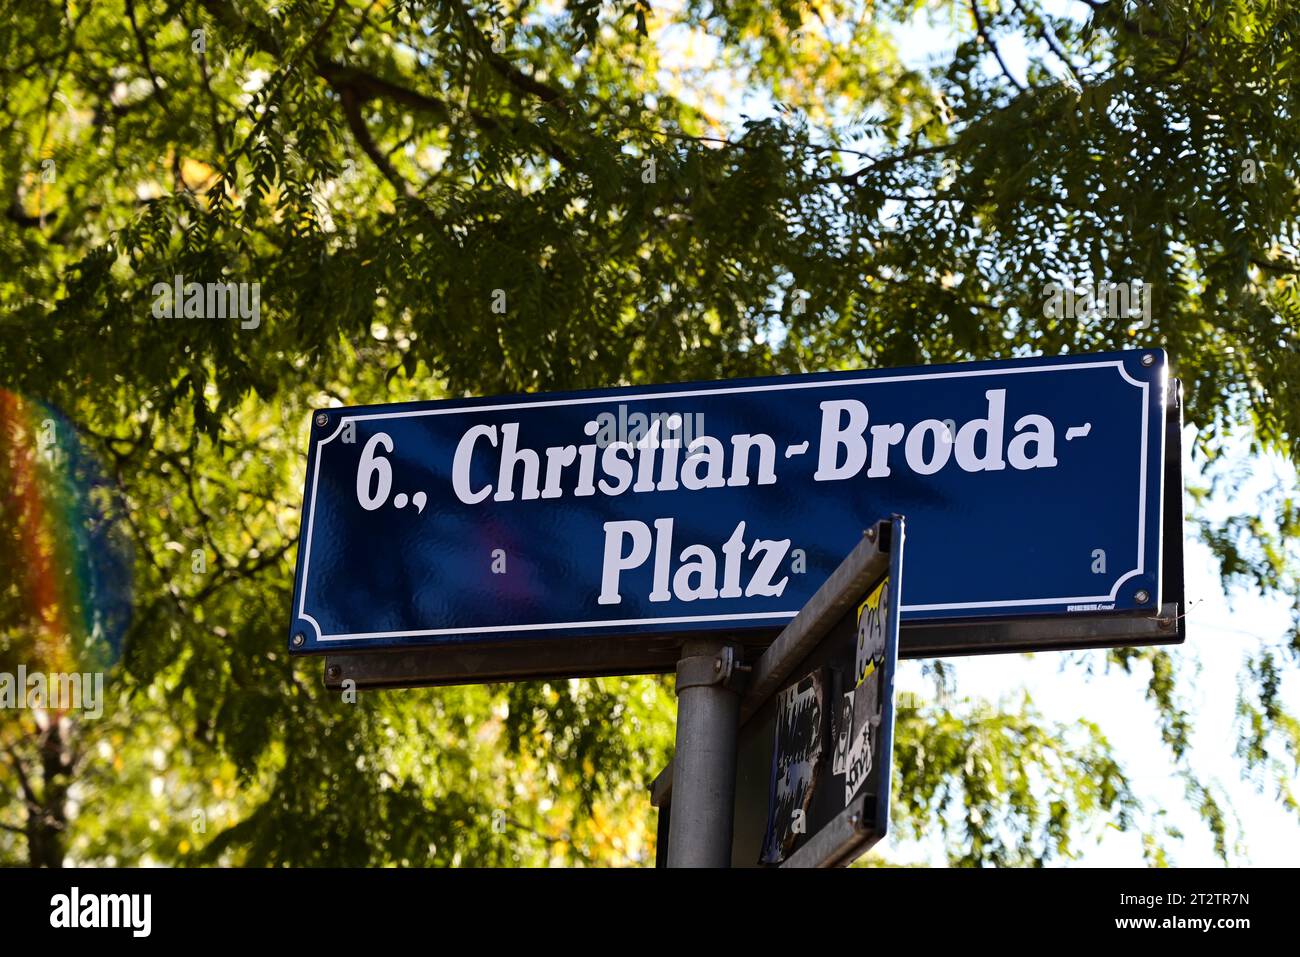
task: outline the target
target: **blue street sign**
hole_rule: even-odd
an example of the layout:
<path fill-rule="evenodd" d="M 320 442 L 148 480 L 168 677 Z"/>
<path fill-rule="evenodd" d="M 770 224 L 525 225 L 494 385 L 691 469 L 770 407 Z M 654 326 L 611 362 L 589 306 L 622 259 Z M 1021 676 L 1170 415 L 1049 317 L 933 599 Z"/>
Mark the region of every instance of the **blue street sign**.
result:
<path fill-rule="evenodd" d="M 801 608 L 880 514 L 905 514 L 909 533 L 908 581 L 901 603 L 903 622 L 1156 611 L 1160 607 L 1167 359 L 1159 349 L 1130 352 L 322 410 L 311 429 L 290 647 L 305 653 L 560 639 L 778 630 Z"/>

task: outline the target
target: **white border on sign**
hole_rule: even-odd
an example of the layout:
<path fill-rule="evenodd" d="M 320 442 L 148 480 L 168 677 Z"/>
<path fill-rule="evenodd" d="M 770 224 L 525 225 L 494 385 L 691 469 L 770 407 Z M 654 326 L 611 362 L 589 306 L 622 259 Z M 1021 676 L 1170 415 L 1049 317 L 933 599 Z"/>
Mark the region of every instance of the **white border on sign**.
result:
<path fill-rule="evenodd" d="M 799 611 L 586 621 L 326 635 L 305 609 L 321 449 L 338 435 L 349 421 L 358 421 L 587 404 L 664 400 L 745 393 L 868 385 L 907 381 L 1005 375 L 1115 367 L 1124 380 L 1142 390 L 1142 436 L 1140 458 L 1137 567 L 1116 580 L 1109 594 L 1060 598 L 946 603 L 901 606 L 900 612 L 1099 603 L 1114 602 L 1121 586 L 1131 578 L 1144 574 L 1145 532 L 1149 424 L 1146 412 L 1150 383 L 1139 381 L 1128 374 L 1121 360 L 1016 368 L 935 373 L 726 388 L 508 403 L 496 405 L 408 411 L 392 413 L 381 412 L 341 417 L 333 434 L 317 442 L 311 490 L 307 531 L 302 556 L 303 565 L 298 618 L 311 622 L 319 642 L 534 631 L 569 628 L 600 628 L 650 624 L 681 624 L 734 621 L 789 620 Z"/>

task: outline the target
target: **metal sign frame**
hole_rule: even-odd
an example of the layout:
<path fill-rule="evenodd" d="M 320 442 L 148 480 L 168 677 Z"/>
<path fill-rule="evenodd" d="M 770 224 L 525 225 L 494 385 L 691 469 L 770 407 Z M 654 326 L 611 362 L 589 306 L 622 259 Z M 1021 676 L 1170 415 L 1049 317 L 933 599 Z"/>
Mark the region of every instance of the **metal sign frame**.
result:
<path fill-rule="evenodd" d="M 760 759 L 746 770 L 744 754 L 738 753 L 732 786 L 716 796 L 725 806 L 703 809 L 710 819 L 725 820 L 749 839 L 739 847 L 729 840 L 727 858 L 733 867 L 758 867 L 756 837 L 765 828 L 769 815 L 766 767 L 771 752 L 763 747 L 763 727 L 751 724 L 792 680 L 818 670 L 833 649 L 836 630 L 875 586 L 887 579 L 895 583 L 902 581 L 905 521 L 898 515 L 867 528 L 862 539 L 802 610 L 753 665 L 736 712 L 737 733 L 733 744 L 740 753 L 748 747 L 751 759 Z M 889 829 L 889 789 L 886 777 L 883 801 L 875 800 L 881 786 L 877 774 L 877 794 L 859 793 L 817 831 L 809 835 L 780 866 L 787 867 L 826 867 L 847 864 L 879 840 Z M 900 632 L 896 604 L 893 610 L 892 637 L 887 637 L 885 650 L 887 682 L 884 691 L 879 751 L 889 756 L 884 774 L 892 774 L 894 715 L 893 683 Z M 674 762 L 653 782 L 650 801 L 658 810 L 656 867 L 669 866 Z M 760 805 L 742 795 L 742 785 L 764 793 Z"/>
<path fill-rule="evenodd" d="M 833 692 L 847 675 L 828 666 L 853 651 L 852 636 L 864 597 L 883 584 L 888 588 L 880 672 L 880 726 L 870 745 L 874 758 L 871 772 L 839 812 L 802 838 L 778 866 L 791 868 L 844 866 L 863 854 L 888 833 L 894 728 L 894 677 L 898 653 L 900 596 L 905 586 L 904 563 L 905 522 L 901 515 L 875 525 L 868 536 L 753 667 L 755 679 L 741 704 L 736 781 L 732 867 L 756 866 L 755 841 L 762 832 L 765 853 L 773 824 L 773 787 L 764 788 L 761 773 L 764 756 L 770 752 L 774 772 L 777 750 L 771 736 L 776 715 L 763 719 L 777 704 L 781 691 L 815 676 L 826 694 L 819 736 L 821 743 L 835 742 L 832 717 L 840 705 Z M 811 778 L 817 784 L 804 794 L 806 813 L 812 815 L 829 800 L 834 807 L 843 786 L 834 772 L 826 773 L 835 760 L 827 750 L 821 747 Z M 760 833 L 756 813 L 766 808 L 766 820 Z"/>

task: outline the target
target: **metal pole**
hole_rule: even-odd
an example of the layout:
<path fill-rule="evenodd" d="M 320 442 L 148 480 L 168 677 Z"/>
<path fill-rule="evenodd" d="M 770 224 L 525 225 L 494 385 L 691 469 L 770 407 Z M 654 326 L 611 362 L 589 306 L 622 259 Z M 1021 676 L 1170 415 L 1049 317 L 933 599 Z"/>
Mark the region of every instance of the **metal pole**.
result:
<path fill-rule="evenodd" d="M 716 639 L 687 641 L 677 668 L 678 708 L 673 776 L 673 789 L 669 827 L 668 867 L 726 867 L 730 866 L 733 820 L 737 737 L 740 696 L 732 677 L 741 669 L 736 663 L 736 650 L 725 642 Z"/>

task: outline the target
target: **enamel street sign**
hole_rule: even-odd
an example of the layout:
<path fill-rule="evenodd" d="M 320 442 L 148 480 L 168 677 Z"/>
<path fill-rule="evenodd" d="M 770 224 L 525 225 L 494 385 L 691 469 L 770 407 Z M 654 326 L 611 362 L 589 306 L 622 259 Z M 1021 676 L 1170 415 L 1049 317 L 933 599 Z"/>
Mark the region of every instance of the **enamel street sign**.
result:
<path fill-rule="evenodd" d="M 1166 359 L 1160 349 L 1116 353 L 321 410 L 312 420 L 290 638 L 293 652 L 341 654 L 418 647 L 469 653 L 509 645 L 512 661 L 493 676 L 656 670 L 630 649 L 653 647 L 667 669 L 683 636 L 722 631 L 760 647 L 789 622 L 880 513 L 907 516 L 911 559 L 901 607 L 905 641 L 909 627 L 1074 618 L 1074 645 L 1090 644 L 1088 622 L 1125 616 L 1150 621 L 1162 612 L 1162 552 L 1166 450 Z M 573 652 L 534 667 L 514 667 L 562 648 Z M 461 663 L 465 674 L 479 674 L 474 657 Z"/>

